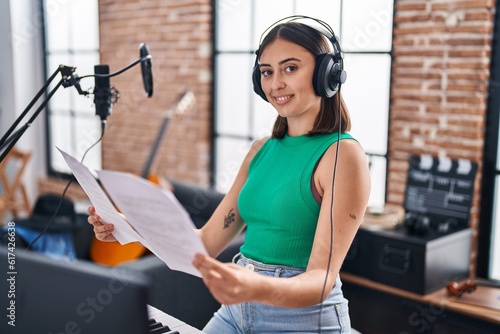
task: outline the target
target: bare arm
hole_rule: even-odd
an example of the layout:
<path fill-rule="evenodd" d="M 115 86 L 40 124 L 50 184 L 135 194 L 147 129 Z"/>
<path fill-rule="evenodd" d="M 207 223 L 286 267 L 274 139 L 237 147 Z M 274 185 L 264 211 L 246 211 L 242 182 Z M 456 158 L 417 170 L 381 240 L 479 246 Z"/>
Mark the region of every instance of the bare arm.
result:
<path fill-rule="evenodd" d="M 237 202 L 240 191 L 247 179 L 249 165 L 256 153 L 268 138 L 263 138 L 252 145 L 243 162 L 232 186 L 208 221 L 198 232 L 210 256 L 217 257 L 230 243 L 244 229 L 245 225 L 239 213 Z"/>

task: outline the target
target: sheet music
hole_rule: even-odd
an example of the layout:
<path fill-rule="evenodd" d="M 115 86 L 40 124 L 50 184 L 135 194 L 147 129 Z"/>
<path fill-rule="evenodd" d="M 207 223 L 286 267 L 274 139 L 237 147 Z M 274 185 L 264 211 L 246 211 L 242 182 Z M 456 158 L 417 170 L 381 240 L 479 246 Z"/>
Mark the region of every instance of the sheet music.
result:
<path fill-rule="evenodd" d="M 162 190 L 150 182 L 133 174 L 113 171 L 98 171 L 99 178 L 110 196 L 132 224 L 136 230 L 149 243 L 147 247 L 168 265 L 171 269 L 178 270 L 192 274 L 196 276 L 200 276 L 199 272 L 190 264 L 196 253 L 207 253 L 201 241 L 195 232 L 195 227 L 189 215 L 171 192 L 167 190 Z"/>
<path fill-rule="evenodd" d="M 115 231 L 113 234 L 118 241 L 122 244 L 126 244 L 132 242 L 141 242 L 145 241 L 141 237 L 127 222 L 117 211 L 114 206 L 98 183 L 95 177 L 89 169 L 74 158 L 58 148 L 81 186 L 88 196 L 95 208 L 101 218 L 102 222 L 106 224 L 111 223 L 115 225 Z"/>
<path fill-rule="evenodd" d="M 200 272 L 190 263 L 196 253 L 207 253 L 202 242 L 196 233 L 194 224 L 186 211 L 170 191 L 161 189 L 150 182 L 133 174 L 114 171 L 92 171 L 65 152 L 59 149 L 71 170 L 88 196 L 97 213 L 102 219 L 104 223 L 112 223 L 116 226 L 113 234 L 121 244 L 137 241 L 141 243 L 168 265 L 171 269 L 185 272 L 200 277 Z M 119 208 L 126 218 L 125 220 L 116 210 L 113 203 Z M 98 183 L 92 172 L 96 173 L 104 189 Z"/>

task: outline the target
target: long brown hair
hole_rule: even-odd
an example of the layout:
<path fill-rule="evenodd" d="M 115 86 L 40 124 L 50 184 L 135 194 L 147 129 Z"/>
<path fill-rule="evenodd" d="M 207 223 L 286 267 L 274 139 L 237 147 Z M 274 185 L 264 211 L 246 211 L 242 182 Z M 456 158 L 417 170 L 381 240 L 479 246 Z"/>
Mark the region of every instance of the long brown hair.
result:
<path fill-rule="evenodd" d="M 263 51 L 269 44 L 277 39 L 283 39 L 304 47 L 307 50 L 317 59 L 319 55 L 331 52 L 331 48 L 324 35 L 313 28 L 297 22 L 287 22 L 276 26 L 270 30 L 263 40 L 259 48 L 258 57 L 260 57 Z M 340 125 L 341 132 L 349 131 L 351 127 L 351 122 L 348 110 L 340 90 L 331 98 L 322 97 L 321 107 L 320 111 L 315 120 L 313 128 L 307 135 L 332 133 L 338 130 L 339 126 L 339 113 L 338 109 L 340 105 L 341 127 Z M 278 115 L 273 128 L 272 138 L 284 138 L 288 128 L 287 119 Z"/>

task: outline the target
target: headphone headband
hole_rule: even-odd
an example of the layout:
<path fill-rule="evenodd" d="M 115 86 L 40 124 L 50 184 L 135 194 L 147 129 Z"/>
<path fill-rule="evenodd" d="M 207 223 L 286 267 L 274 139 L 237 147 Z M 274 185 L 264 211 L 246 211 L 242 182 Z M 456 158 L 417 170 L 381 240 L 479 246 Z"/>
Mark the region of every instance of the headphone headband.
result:
<path fill-rule="evenodd" d="M 269 31 L 273 29 L 276 26 L 282 23 L 287 23 L 302 20 L 302 21 L 307 20 L 317 23 L 317 26 L 312 26 L 311 24 L 303 22 L 297 22 L 306 25 L 316 30 L 321 33 L 326 37 L 333 43 L 332 39 L 338 43 L 336 37 L 332 28 L 325 22 L 321 20 L 307 16 L 303 15 L 293 15 L 281 19 L 275 22 L 264 31 L 261 35 L 259 42 L 259 49 L 262 41 Z"/>

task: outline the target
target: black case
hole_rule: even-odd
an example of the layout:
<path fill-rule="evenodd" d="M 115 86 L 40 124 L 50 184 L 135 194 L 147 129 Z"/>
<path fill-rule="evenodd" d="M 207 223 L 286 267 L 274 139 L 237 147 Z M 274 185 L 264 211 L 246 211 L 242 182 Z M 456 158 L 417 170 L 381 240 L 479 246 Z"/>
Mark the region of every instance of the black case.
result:
<path fill-rule="evenodd" d="M 354 274 L 391 286 L 419 294 L 426 294 L 444 286 L 451 280 L 458 280 L 468 276 L 472 230 L 468 228 L 444 235 L 438 234 L 423 236 L 416 236 L 410 235 L 401 227 L 396 230 L 385 230 L 375 231 L 360 229 L 343 264 L 342 271 Z"/>
<path fill-rule="evenodd" d="M 343 264 L 342 270 L 368 278 L 378 282 L 420 294 L 425 294 L 444 286 L 451 280 L 457 280 L 468 276 L 470 259 L 472 230 L 468 228 L 477 164 L 470 161 L 412 155 L 410 158 L 404 205 L 407 218 L 403 226 L 396 229 L 369 230 L 361 228 L 357 234 Z"/>

